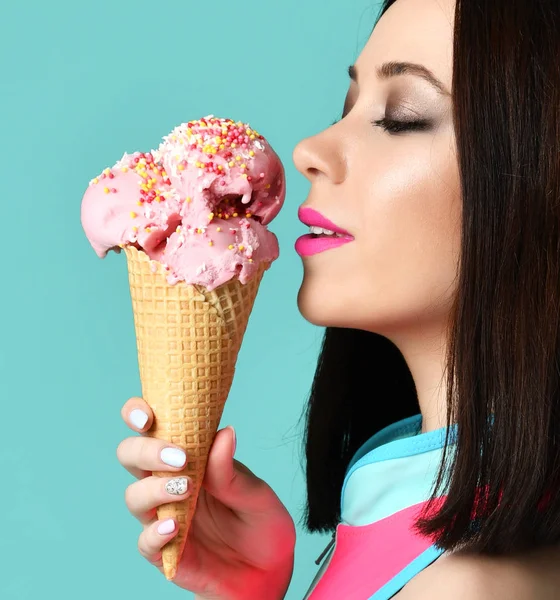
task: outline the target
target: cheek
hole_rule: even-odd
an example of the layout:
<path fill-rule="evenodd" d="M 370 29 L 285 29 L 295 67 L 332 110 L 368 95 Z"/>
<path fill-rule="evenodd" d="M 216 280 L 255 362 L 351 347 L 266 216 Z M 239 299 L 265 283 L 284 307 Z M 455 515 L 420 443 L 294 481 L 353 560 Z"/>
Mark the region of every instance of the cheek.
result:
<path fill-rule="evenodd" d="M 375 184 L 370 186 L 362 212 L 363 233 L 360 237 L 360 254 L 363 258 L 364 285 L 373 294 L 384 294 L 391 299 L 393 310 L 403 316 L 416 314 L 420 311 L 441 311 L 452 296 L 460 245 L 461 206 L 456 163 L 448 151 L 439 153 L 433 144 L 429 155 L 407 161 L 400 159 L 396 167 L 385 169 Z"/>

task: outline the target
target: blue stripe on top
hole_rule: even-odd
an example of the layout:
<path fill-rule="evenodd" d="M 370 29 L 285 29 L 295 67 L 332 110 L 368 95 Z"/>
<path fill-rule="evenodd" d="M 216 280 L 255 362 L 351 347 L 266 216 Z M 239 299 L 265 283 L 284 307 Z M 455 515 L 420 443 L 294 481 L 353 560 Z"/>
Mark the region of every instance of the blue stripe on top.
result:
<path fill-rule="evenodd" d="M 354 526 L 367 525 L 429 498 L 441 460 L 446 433 L 446 427 L 420 434 L 422 418 L 419 414 L 394 423 L 379 431 L 360 447 L 350 462 L 346 472 L 341 494 L 341 519 L 343 523 Z M 454 444 L 455 425 L 450 430 L 450 444 Z"/>

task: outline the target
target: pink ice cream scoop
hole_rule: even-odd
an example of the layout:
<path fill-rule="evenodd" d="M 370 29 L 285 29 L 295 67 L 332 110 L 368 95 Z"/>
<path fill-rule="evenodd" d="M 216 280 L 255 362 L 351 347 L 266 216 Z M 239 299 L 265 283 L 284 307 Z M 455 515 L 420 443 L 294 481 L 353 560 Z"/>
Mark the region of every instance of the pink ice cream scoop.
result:
<path fill-rule="evenodd" d="M 112 249 L 118 252 L 125 245 L 133 245 L 166 267 L 170 285 L 182 281 L 191 284 L 199 284 L 211 290 L 235 277 L 245 284 L 256 272 L 261 262 L 271 262 L 279 256 L 278 239 L 266 227 L 282 207 L 285 197 L 285 173 L 280 159 L 265 139 L 247 124 L 209 116 L 202 119 L 181 124 L 165 137 L 157 150 L 146 153 L 125 154 L 112 168 L 108 168 L 90 182 L 82 200 L 81 221 L 87 237 L 98 256 L 102 258 Z"/>

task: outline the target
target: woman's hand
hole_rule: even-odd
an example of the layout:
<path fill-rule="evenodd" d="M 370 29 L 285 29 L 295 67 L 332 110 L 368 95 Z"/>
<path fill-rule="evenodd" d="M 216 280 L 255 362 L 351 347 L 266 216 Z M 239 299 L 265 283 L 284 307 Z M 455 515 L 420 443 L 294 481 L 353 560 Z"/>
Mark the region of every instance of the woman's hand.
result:
<path fill-rule="evenodd" d="M 284 598 L 292 576 L 296 533 L 294 523 L 287 510 L 272 489 L 240 462 L 233 459 L 235 440 L 233 429 L 228 427 L 218 431 L 210 453 L 192 524 L 173 583 L 196 594 L 200 598 L 211 600 L 272 600 Z M 161 440 L 142 435 L 125 438 L 117 447 L 117 459 L 138 480 L 126 488 L 125 499 L 128 510 L 144 525 L 137 544 L 140 553 L 163 573 L 161 548 L 177 534 L 177 523 L 171 533 L 159 534 L 156 509 L 159 505 L 177 501 L 188 496 L 189 484 L 183 496 L 170 495 L 165 488 L 166 483 L 185 466 L 173 467 L 162 461 L 161 452 L 166 448 L 180 448 Z M 134 431 L 145 432 L 152 426 L 153 414 L 146 402 L 139 398 L 132 398 L 123 405 L 121 416 Z M 169 478 L 151 476 L 151 471 L 170 471 Z M 142 427 L 142 419 L 143 412 L 148 418 Z"/>

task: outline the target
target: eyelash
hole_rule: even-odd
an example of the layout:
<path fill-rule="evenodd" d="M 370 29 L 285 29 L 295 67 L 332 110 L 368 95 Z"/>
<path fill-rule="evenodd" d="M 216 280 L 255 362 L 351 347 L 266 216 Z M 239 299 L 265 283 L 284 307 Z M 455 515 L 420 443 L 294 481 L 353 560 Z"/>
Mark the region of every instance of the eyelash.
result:
<path fill-rule="evenodd" d="M 429 129 L 430 124 L 427 120 L 405 121 L 401 121 L 390 119 L 384 117 L 381 119 L 371 121 L 372 125 L 381 127 L 386 131 L 392 134 L 396 134 L 408 131 L 423 131 Z M 334 125 L 341 120 L 337 119 L 331 124 Z"/>
<path fill-rule="evenodd" d="M 428 129 L 430 125 L 428 121 L 424 120 L 408 121 L 401 121 L 389 119 L 385 117 L 381 119 L 371 121 L 372 125 L 381 126 L 386 131 L 395 134 L 407 131 L 422 131 Z"/>

